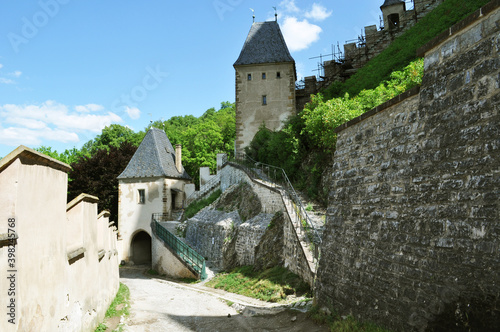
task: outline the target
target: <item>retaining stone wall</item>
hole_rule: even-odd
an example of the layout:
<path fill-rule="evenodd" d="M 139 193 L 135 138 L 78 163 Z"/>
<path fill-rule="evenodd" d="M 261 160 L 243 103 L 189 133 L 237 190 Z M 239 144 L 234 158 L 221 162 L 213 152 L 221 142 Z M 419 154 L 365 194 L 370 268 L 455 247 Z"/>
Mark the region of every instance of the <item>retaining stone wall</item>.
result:
<path fill-rule="evenodd" d="M 322 306 L 331 306 L 340 314 L 351 314 L 360 319 L 374 321 L 393 330 L 493 330 L 500 325 L 500 121 L 500 70 L 499 1 L 495 1 L 483 11 L 450 29 L 451 37 L 442 36 L 426 53 L 424 80 L 419 94 L 387 109 L 353 121 L 338 132 L 337 148 L 331 173 L 332 181 L 326 225 L 316 285 L 317 302 Z"/>

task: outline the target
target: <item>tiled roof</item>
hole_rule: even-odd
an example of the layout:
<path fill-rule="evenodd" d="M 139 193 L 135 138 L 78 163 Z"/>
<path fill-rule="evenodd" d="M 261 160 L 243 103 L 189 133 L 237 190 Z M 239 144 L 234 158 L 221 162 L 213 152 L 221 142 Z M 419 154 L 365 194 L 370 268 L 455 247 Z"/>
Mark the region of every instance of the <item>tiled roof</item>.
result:
<path fill-rule="evenodd" d="M 184 169 L 182 173 L 178 171 L 175 165 L 175 151 L 166 134 L 163 130 L 152 127 L 147 133 L 140 145 L 123 172 L 118 177 L 118 179 L 152 177 L 163 177 L 176 178 L 190 180 L 191 178 Z"/>
<path fill-rule="evenodd" d="M 242 65 L 270 63 L 295 62 L 294 61 L 290 54 L 277 22 L 273 21 L 269 21 L 267 22 L 263 22 L 253 23 L 250 30 L 241 52 L 234 66 Z"/>
<path fill-rule="evenodd" d="M 402 0 L 385 0 L 384 4 L 380 8 L 388 6 L 402 3 L 404 4 L 405 2 Z"/>

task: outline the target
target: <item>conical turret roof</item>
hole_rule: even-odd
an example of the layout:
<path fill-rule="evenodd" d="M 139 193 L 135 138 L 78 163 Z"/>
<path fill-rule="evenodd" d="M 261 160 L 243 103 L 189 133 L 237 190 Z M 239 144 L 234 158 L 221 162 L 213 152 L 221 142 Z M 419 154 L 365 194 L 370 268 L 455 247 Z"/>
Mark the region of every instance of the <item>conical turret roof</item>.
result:
<path fill-rule="evenodd" d="M 118 179 L 152 177 L 165 177 L 191 180 L 191 178 L 184 169 L 180 173 L 177 169 L 175 163 L 175 151 L 166 134 L 163 130 L 152 127 L 147 133 L 140 145 L 123 172 L 118 177 Z"/>

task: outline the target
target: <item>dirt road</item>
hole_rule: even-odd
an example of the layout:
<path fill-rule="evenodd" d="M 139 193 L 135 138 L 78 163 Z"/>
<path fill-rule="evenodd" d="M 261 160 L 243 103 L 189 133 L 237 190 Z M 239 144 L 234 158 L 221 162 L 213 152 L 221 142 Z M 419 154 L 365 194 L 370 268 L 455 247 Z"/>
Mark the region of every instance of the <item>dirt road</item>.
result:
<path fill-rule="evenodd" d="M 124 331 L 149 331 L 153 332 L 164 331 L 180 332 L 185 331 L 230 331 L 234 332 L 241 331 L 328 331 L 327 326 L 319 326 L 308 320 L 304 313 L 292 310 L 288 310 L 274 315 L 267 315 L 248 317 L 238 313 L 216 294 L 208 294 L 170 282 L 144 276 L 144 268 L 125 268 L 120 271 L 121 276 L 120 281 L 129 287 L 131 296 L 131 304 L 130 315 L 126 322 Z"/>

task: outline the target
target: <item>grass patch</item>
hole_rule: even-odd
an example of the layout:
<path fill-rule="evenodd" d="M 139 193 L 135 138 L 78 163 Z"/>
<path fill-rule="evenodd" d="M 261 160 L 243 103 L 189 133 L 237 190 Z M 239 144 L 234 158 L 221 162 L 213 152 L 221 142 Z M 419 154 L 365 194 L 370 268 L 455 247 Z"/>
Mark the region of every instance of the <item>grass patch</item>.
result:
<path fill-rule="evenodd" d="M 115 298 L 110 305 L 110 306 L 106 312 L 105 317 L 105 321 L 99 324 L 95 330 L 95 332 L 101 332 L 106 331 L 109 327 L 105 324 L 110 321 L 116 317 L 129 316 L 129 306 L 130 292 L 128 288 L 125 284 L 121 283 L 120 284 L 118 291 Z M 122 331 L 122 327 L 119 327 L 113 331 Z"/>
<path fill-rule="evenodd" d="M 335 313 L 329 314 L 320 310 L 318 306 L 314 306 L 308 311 L 307 316 L 316 323 L 322 325 L 328 325 L 331 331 L 340 332 L 389 332 L 389 330 L 380 327 L 372 323 L 366 322 L 361 322 L 350 316 L 344 318 Z"/>
<path fill-rule="evenodd" d="M 147 271 L 147 274 L 156 276 L 159 275 L 159 272 L 153 269 L 151 269 Z"/>
<path fill-rule="evenodd" d="M 129 306 L 128 304 L 130 296 L 130 292 L 128 288 L 124 283 L 120 283 L 119 289 L 115 298 L 106 312 L 105 317 L 109 318 L 123 315 L 128 316 L 129 314 Z"/>
<path fill-rule="evenodd" d="M 219 189 L 215 191 L 207 198 L 196 201 L 190 204 L 185 210 L 184 216 L 187 219 L 191 218 L 202 209 L 207 206 L 213 203 L 221 194 L 222 193 L 220 189 Z"/>
<path fill-rule="evenodd" d="M 303 296 L 302 295 L 310 296 L 311 292 L 309 285 L 302 281 L 301 278 L 283 267 L 275 267 L 261 271 L 254 271 L 253 266 L 244 266 L 233 269 L 229 272 L 225 272 L 218 275 L 207 283 L 207 286 L 250 297 L 269 302 L 282 302 L 289 295 Z"/>

